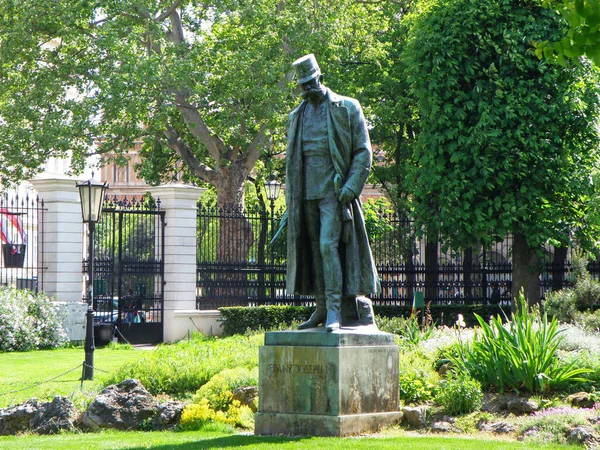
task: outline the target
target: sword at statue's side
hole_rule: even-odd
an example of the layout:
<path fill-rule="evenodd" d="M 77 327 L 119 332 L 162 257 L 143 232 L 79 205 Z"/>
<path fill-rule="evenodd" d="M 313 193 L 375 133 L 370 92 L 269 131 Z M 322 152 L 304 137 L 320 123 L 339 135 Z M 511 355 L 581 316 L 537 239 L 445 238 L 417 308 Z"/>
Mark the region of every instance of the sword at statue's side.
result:
<path fill-rule="evenodd" d="M 288 213 L 289 212 L 285 211 L 280 220 L 279 228 L 278 229 L 276 233 L 270 242 L 270 244 L 272 244 L 276 241 L 283 231 L 283 230 L 287 225 L 288 217 Z"/>

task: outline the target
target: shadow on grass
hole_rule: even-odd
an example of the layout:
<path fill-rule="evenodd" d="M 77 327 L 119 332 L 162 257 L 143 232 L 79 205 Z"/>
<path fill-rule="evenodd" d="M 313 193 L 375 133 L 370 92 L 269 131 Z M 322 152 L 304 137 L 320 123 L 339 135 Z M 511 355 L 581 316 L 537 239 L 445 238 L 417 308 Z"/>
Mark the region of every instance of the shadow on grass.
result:
<path fill-rule="evenodd" d="M 159 445 L 150 447 L 154 450 L 167 450 L 171 449 L 184 450 L 233 448 L 241 448 L 249 446 L 255 446 L 261 444 L 270 444 L 272 445 L 290 443 L 298 443 L 306 439 L 311 439 L 308 437 L 272 436 L 237 435 L 229 436 L 203 439 L 182 443 L 175 443 L 163 445 Z M 148 449 L 149 447 L 146 446 L 142 447 L 130 447 L 131 450 L 137 450 Z"/>

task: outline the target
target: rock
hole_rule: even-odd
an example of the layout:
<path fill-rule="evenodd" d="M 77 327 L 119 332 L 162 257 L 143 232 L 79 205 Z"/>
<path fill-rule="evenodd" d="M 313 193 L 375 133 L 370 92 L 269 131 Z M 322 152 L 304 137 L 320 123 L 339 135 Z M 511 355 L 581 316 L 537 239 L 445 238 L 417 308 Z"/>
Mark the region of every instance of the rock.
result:
<path fill-rule="evenodd" d="M 438 368 L 438 372 L 440 376 L 444 376 L 448 374 L 452 368 L 452 364 L 449 362 L 443 364 Z"/>
<path fill-rule="evenodd" d="M 511 412 L 516 415 L 526 414 L 530 414 L 538 410 L 539 410 L 539 404 L 531 399 L 521 398 L 512 398 L 507 401 L 507 409 Z"/>
<path fill-rule="evenodd" d="M 117 429 L 122 430 L 139 429 L 143 422 L 154 417 L 158 410 L 158 403 L 153 397 L 141 384 L 138 380 L 128 379 L 118 384 L 107 387 L 99 394 L 89 406 L 83 417 L 83 425 L 93 430 L 104 429 Z"/>
<path fill-rule="evenodd" d="M 236 388 L 233 392 L 232 400 L 237 400 L 242 405 L 248 406 L 253 412 L 257 412 L 257 402 L 259 393 L 257 386 L 244 386 Z"/>
<path fill-rule="evenodd" d="M 432 432 L 444 433 L 451 432 L 458 432 L 458 430 L 454 427 L 452 423 L 445 421 L 437 421 L 432 424 L 431 429 Z"/>
<path fill-rule="evenodd" d="M 0 435 L 14 435 L 25 431 L 29 429 L 31 420 L 35 415 L 40 405 L 37 399 L 33 398 L 24 403 L 8 408 L 0 409 Z"/>
<path fill-rule="evenodd" d="M 591 424 L 596 425 L 600 424 L 600 416 L 596 416 L 596 417 L 589 418 L 588 420 Z"/>
<path fill-rule="evenodd" d="M 33 432 L 40 434 L 52 434 L 57 433 L 62 430 L 72 431 L 76 429 L 76 424 L 78 420 L 78 414 L 72 402 L 68 399 L 63 397 L 57 396 L 50 402 L 40 405 L 30 422 L 30 427 Z"/>
<path fill-rule="evenodd" d="M 180 423 L 181 415 L 185 405 L 183 402 L 175 401 L 171 401 L 169 402 L 158 405 L 157 413 L 153 420 L 153 425 L 154 429 L 159 430 L 169 429 L 174 427 Z"/>
<path fill-rule="evenodd" d="M 403 418 L 411 427 L 420 428 L 424 427 L 426 424 L 426 416 L 428 408 L 425 406 L 419 406 L 417 407 L 404 407 L 402 410 Z"/>
<path fill-rule="evenodd" d="M 481 411 L 485 412 L 489 412 L 495 414 L 501 413 L 507 409 L 507 399 L 503 396 L 499 396 L 495 395 L 485 394 L 482 404 Z"/>
<path fill-rule="evenodd" d="M 478 429 L 482 431 L 489 432 L 497 434 L 507 434 L 516 431 L 516 427 L 513 425 L 506 422 L 501 421 L 499 422 L 488 423 L 486 422 L 482 422 L 478 425 Z"/>
<path fill-rule="evenodd" d="M 598 437 L 595 433 L 593 428 L 586 426 L 577 426 L 572 430 L 567 438 L 569 442 L 574 443 L 584 444 L 588 447 L 595 447 L 598 443 Z"/>
<path fill-rule="evenodd" d="M 592 408 L 596 402 L 592 398 L 590 394 L 586 392 L 578 392 L 567 396 L 567 400 L 572 406 L 576 407 L 587 408 Z"/>

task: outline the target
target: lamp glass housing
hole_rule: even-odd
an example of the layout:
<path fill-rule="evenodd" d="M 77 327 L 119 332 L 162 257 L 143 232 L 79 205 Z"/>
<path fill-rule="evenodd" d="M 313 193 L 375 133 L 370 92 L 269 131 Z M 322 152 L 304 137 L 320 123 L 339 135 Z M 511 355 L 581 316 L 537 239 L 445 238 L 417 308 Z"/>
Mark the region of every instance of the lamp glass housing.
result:
<path fill-rule="evenodd" d="M 102 183 L 92 179 L 76 184 L 79 190 L 83 223 L 98 222 L 101 216 L 105 191 L 108 187 L 106 182 Z"/>

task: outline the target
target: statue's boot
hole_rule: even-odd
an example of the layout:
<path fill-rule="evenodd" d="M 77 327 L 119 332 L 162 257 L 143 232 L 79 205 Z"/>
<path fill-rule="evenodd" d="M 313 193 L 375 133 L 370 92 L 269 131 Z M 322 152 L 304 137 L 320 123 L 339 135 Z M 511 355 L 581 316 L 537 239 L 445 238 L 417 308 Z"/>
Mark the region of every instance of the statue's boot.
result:
<path fill-rule="evenodd" d="M 323 297 L 316 297 L 316 309 L 307 321 L 300 324 L 297 328 L 299 330 L 317 327 L 322 324 L 326 322 L 327 312 L 325 298 Z"/>
<path fill-rule="evenodd" d="M 341 325 L 341 295 L 334 295 L 327 299 L 327 309 L 326 330 L 330 332 L 339 329 Z"/>

